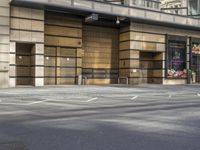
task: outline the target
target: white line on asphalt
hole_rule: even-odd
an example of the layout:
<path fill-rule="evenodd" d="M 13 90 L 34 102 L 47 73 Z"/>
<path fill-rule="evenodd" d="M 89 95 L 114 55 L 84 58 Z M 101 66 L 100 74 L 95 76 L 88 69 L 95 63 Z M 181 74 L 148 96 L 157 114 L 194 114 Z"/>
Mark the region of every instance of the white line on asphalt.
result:
<path fill-rule="evenodd" d="M 169 98 L 172 98 L 172 94 L 169 94 Z"/>
<path fill-rule="evenodd" d="M 93 98 L 92 98 L 86 101 L 86 102 L 90 102 L 98 99 L 97 97 Z"/>
<path fill-rule="evenodd" d="M 47 100 L 33 102 L 26 104 L 27 105 L 32 105 L 41 103 L 46 102 L 52 100 L 50 99 L 45 99 Z"/>
<path fill-rule="evenodd" d="M 198 94 L 196 95 L 200 97 L 200 93 L 196 93 Z"/>
<path fill-rule="evenodd" d="M 19 110 L 20 111 L 14 111 L 4 112 L 0 112 L 0 115 L 7 115 L 18 114 L 22 114 L 27 113 L 27 111 L 23 111 Z"/>
<path fill-rule="evenodd" d="M 138 98 L 138 96 L 135 96 L 130 99 L 133 100 L 134 100 Z"/>
<path fill-rule="evenodd" d="M 24 103 L 8 102 L 4 102 L 0 103 L 0 105 L 10 105 L 23 106 L 31 106 L 31 105 L 43 103 L 49 101 L 55 101 L 51 99 L 47 99 L 42 101 L 38 101 L 27 103 L 28 102 Z M 52 105 L 57 105 L 55 103 Z M 51 104 L 50 103 L 50 105 L 51 105 Z M 62 105 L 63 105 L 63 104 L 62 103 Z"/>
<path fill-rule="evenodd" d="M 8 103 L 4 102 L 0 104 L 3 105 L 13 105 L 26 106 L 27 104 L 14 103 Z"/>

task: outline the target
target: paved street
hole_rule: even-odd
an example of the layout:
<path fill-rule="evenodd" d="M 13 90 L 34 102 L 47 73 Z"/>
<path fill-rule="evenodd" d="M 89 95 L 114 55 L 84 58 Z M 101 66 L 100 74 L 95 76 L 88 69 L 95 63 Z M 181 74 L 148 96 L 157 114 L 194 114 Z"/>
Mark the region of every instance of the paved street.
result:
<path fill-rule="evenodd" d="M 196 85 L 174 86 L 147 85 L 133 86 L 118 86 L 63 86 L 53 87 L 55 86 L 37 88 L 29 87 L 20 87 L 12 89 L 0 89 L 0 150 L 21 150 L 26 147 L 29 150 L 200 150 L 200 86 Z M 12 145 L 17 149 L 11 149 Z M 16 148 L 20 146 L 24 148 Z"/>

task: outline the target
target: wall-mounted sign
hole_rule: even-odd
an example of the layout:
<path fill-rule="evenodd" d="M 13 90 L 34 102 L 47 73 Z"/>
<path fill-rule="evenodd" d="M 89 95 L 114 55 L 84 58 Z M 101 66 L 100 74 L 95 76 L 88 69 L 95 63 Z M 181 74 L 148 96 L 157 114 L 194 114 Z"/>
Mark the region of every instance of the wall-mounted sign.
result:
<path fill-rule="evenodd" d="M 186 78 L 187 76 L 187 71 L 186 66 L 187 60 L 186 62 L 187 54 L 187 46 L 186 48 L 187 39 L 186 37 L 176 36 L 169 36 L 168 34 L 167 39 L 167 49 L 166 70 L 166 74 L 167 78 Z"/>

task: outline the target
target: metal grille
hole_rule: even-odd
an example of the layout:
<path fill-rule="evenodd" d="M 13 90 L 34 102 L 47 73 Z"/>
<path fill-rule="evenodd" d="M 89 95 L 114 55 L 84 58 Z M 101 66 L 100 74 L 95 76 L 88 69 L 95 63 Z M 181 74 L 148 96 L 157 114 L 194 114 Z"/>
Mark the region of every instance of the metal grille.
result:
<path fill-rule="evenodd" d="M 3 143 L 1 144 L 0 142 L 0 150 L 28 150 L 27 146 L 25 144 L 18 142 L 13 142 L 11 143 Z"/>

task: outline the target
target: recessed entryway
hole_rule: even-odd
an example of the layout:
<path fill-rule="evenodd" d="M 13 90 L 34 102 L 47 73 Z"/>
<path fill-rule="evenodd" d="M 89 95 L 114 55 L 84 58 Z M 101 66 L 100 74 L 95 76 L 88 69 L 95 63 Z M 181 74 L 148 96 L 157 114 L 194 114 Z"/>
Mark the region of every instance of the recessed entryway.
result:
<path fill-rule="evenodd" d="M 88 79 L 87 80 L 86 84 L 116 84 L 119 72 L 119 28 L 103 27 L 89 25 L 85 25 L 83 28 L 83 48 L 84 52 L 83 61 L 83 77 Z"/>
<path fill-rule="evenodd" d="M 77 49 L 73 48 L 55 47 L 45 47 L 45 58 L 44 62 L 45 64 L 44 73 L 45 77 L 44 81 L 45 85 L 59 85 L 76 84 L 76 76 L 77 72 L 76 68 L 77 64 L 77 59 L 76 57 Z"/>
<path fill-rule="evenodd" d="M 32 54 L 33 49 L 34 45 L 33 44 L 17 43 L 16 46 L 16 85 L 32 85 L 34 84 L 33 80 L 33 76 L 32 75 L 34 72 L 34 56 Z"/>
<path fill-rule="evenodd" d="M 159 84 L 163 83 L 162 82 L 163 77 L 163 69 L 162 71 L 163 65 L 163 61 L 162 59 L 163 53 L 159 52 L 140 52 L 140 68 L 141 70 L 140 75 L 141 83 Z"/>

